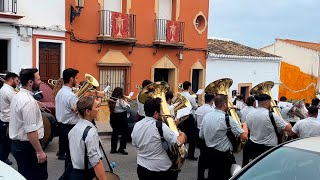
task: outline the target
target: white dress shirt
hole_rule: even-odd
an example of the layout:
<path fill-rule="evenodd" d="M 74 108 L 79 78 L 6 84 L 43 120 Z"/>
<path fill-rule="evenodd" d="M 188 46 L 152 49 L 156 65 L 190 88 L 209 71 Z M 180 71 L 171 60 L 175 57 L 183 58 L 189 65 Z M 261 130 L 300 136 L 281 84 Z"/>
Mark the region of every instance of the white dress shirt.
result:
<path fill-rule="evenodd" d="M 212 106 L 208 104 L 204 104 L 204 105 L 199 107 L 195 112 L 196 120 L 197 124 L 197 128 L 200 130 L 201 129 L 204 116 L 210 112 L 212 112 L 214 110 L 214 106 Z"/>
<path fill-rule="evenodd" d="M 293 126 L 292 131 L 297 134 L 300 138 L 309 137 L 313 137 L 320 136 L 320 123 L 316 118 L 312 117 L 308 117 L 308 118 L 301 120 L 300 120 Z"/>
<path fill-rule="evenodd" d="M 88 163 L 88 168 L 91 168 L 95 166 L 99 161 L 102 157 L 101 148 L 100 150 L 99 143 L 100 139 L 99 138 L 96 127 L 90 122 L 89 121 L 84 119 L 80 119 L 78 123 L 72 128 L 68 134 L 69 143 L 71 160 L 72 162 L 73 168 L 78 169 L 85 169 L 84 161 L 85 149 L 85 144 L 87 149 Z M 82 136 L 87 126 L 90 126 L 91 128 L 88 132 L 85 142 L 82 140 Z"/>
<path fill-rule="evenodd" d="M 225 117 L 225 112 L 221 110 L 215 109 L 213 111 L 205 115 L 203 119 L 202 126 L 199 133 L 199 137 L 205 140 L 206 145 L 207 147 L 211 147 L 219 151 L 225 152 L 229 150 L 233 150 L 232 144 L 231 143 L 226 134 L 227 132 L 227 127 Z M 244 131 L 241 128 L 231 116 L 229 116 L 229 119 L 231 130 L 235 137 L 239 137 Z"/>
<path fill-rule="evenodd" d="M 0 120 L 4 122 L 9 122 L 10 118 L 10 105 L 13 98 L 16 94 L 13 87 L 5 83 L 4 83 L 0 90 Z"/>
<path fill-rule="evenodd" d="M 132 144 L 138 148 L 137 153 L 137 163 L 141 166 L 151 171 L 167 171 L 171 167 L 172 163 L 163 147 L 162 148 L 162 144 L 159 132 L 156 126 L 156 119 L 150 117 L 146 117 L 135 124 L 134 128 L 131 135 L 132 139 Z M 162 123 L 163 136 L 166 141 L 171 144 L 180 144 L 177 138 L 178 136 L 164 123 Z"/>
<path fill-rule="evenodd" d="M 246 118 L 249 113 L 254 110 L 255 110 L 255 107 L 251 106 L 247 106 L 243 108 L 240 112 L 240 116 L 241 122 L 246 122 Z"/>
<path fill-rule="evenodd" d="M 138 110 L 138 114 L 141 116 L 145 116 L 144 105 L 145 104 L 140 103 L 138 99 L 138 94 L 136 99 L 137 101 Z"/>
<path fill-rule="evenodd" d="M 78 100 L 78 97 L 73 93 L 71 88 L 65 85 L 64 85 L 58 92 L 55 98 L 56 117 L 58 122 L 65 124 L 75 124 L 79 121 L 80 117 L 76 114 L 75 110 L 76 108 L 76 104 Z"/>
<path fill-rule="evenodd" d="M 182 95 L 187 98 L 190 102 L 192 106 L 192 109 L 195 110 L 198 108 L 198 105 L 195 98 L 191 96 L 189 92 L 185 91 L 184 91 L 180 93 L 182 94 L 180 95 Z"/>
<path fill-rule="evenodd" d="M 278 143 L 277 137 L 269 116 L 269 110 L 265 108 L 259 107 L 256 108 L 256 109 L 251 112 L 247 115 L 246 120 L 247 125 L 250 132 L 250 140 L 254 142 L 254 143 L 261 144 L 268 146 L 276 146 Z M 286 127 L 287 123 L 275 113 L 273 113 L 274 118 L 275 122 L 278 132 Z"/>
<path fill-rule="evenodd" d="M 9 131 L 9 135 L 10 139 L 15 140 L 25 141 L 29 141 L 27 134 L 31 132 L 36 131 L 38 132 L 38 139 L 42 139 L 44 135 L 44 130 L 42 117 L 41 112 L 36 100 L 35 100 L 33 96 L 33 92 L 30 91 L 23 88 L 21 88 L 19 93 L 16 94 L 13 98 L 10 107 L 10 116 Z"/>

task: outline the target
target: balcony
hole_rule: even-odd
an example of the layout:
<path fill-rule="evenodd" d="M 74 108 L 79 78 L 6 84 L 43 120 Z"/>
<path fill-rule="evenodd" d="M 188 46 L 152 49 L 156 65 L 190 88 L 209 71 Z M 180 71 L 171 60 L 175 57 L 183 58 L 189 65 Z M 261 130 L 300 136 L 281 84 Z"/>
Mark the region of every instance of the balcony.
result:
<path fill-rule="evenodd" d="M 111 43 L 122 44 L 134 44 L 136 41 L 136 15 L 122 13 L 109 11 L 107 10 L 101 10 L 100 13 L 100 32 L 97 38 L 99 40 Z"/>
<path fill-rule="evenodd" d="M 184 45 L 184 22 L 173 21 L 164 19 L 156 19 L 155 22 L 155 40 L 153 43 L 154 45 L 159 46 L 166 46 L 183 47 Z"/>
<path fill-rule="evenodd" d="M 0 0 L 0 22 L 1 22 L 13 23 L 18 22 L 16 21 L 24 16 L 17 15 L 17 0 Z"/>

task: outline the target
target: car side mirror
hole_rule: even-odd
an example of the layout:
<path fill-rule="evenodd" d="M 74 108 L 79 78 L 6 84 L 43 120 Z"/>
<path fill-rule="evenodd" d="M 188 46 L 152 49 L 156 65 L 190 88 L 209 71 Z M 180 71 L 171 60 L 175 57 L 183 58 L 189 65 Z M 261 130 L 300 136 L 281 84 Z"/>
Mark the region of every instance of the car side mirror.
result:
<path fill-rule="evenodd" d="M 230 167 L 230 172 L 231 176 L 233 176 L 239 172 L 242 168 L 240 165 L 236 164 L 232 164 L 231 169 Z"/>

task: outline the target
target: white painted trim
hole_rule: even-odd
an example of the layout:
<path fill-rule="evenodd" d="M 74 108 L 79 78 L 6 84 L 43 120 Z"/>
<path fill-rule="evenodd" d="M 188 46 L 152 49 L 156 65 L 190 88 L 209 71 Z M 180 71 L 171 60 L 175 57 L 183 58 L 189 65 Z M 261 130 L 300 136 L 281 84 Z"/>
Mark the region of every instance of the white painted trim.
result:
<path fill-rule="evenodd" d="M 61 44 L 60 49 L 61 55 L 60 60 L 61 58 L 60 65 L 60 76 L 62 76 L 63 71 L 65 68 L 65 41 L 61 40 L 57 40 L 45 39 L 37 38 L 36 41 L 36 68 L 40 69 L 39 68 L 39 43 L 42 42 L 48 42 L 57 43 Z"/>
<path fill-rule="evenodd" d="M 278 57 L 264 57 L 248 56 L 231 55 L 219 54 L 209 53 L 209 58 L 221 58 L 233 60 L 238 59 L 249 60 L 253 61 L 258 60 L 277 61 L 280 61 L 284 58 Z"/>

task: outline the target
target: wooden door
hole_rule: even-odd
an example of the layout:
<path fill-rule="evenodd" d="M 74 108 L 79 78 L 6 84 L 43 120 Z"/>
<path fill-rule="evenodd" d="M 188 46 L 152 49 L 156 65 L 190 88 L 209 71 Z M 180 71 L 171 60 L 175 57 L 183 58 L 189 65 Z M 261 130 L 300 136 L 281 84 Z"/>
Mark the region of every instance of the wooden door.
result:
<path fill-rule="evenodd" d="M 46 83 L 47 83 L 48 79 L 59 79 L 60 77 L 61 54 L 60 50 L 61 50 L 60 45 L 61 44 L 57 43 L 40 42 L 39 47 L 39 69 L 41 80 Z"/>

